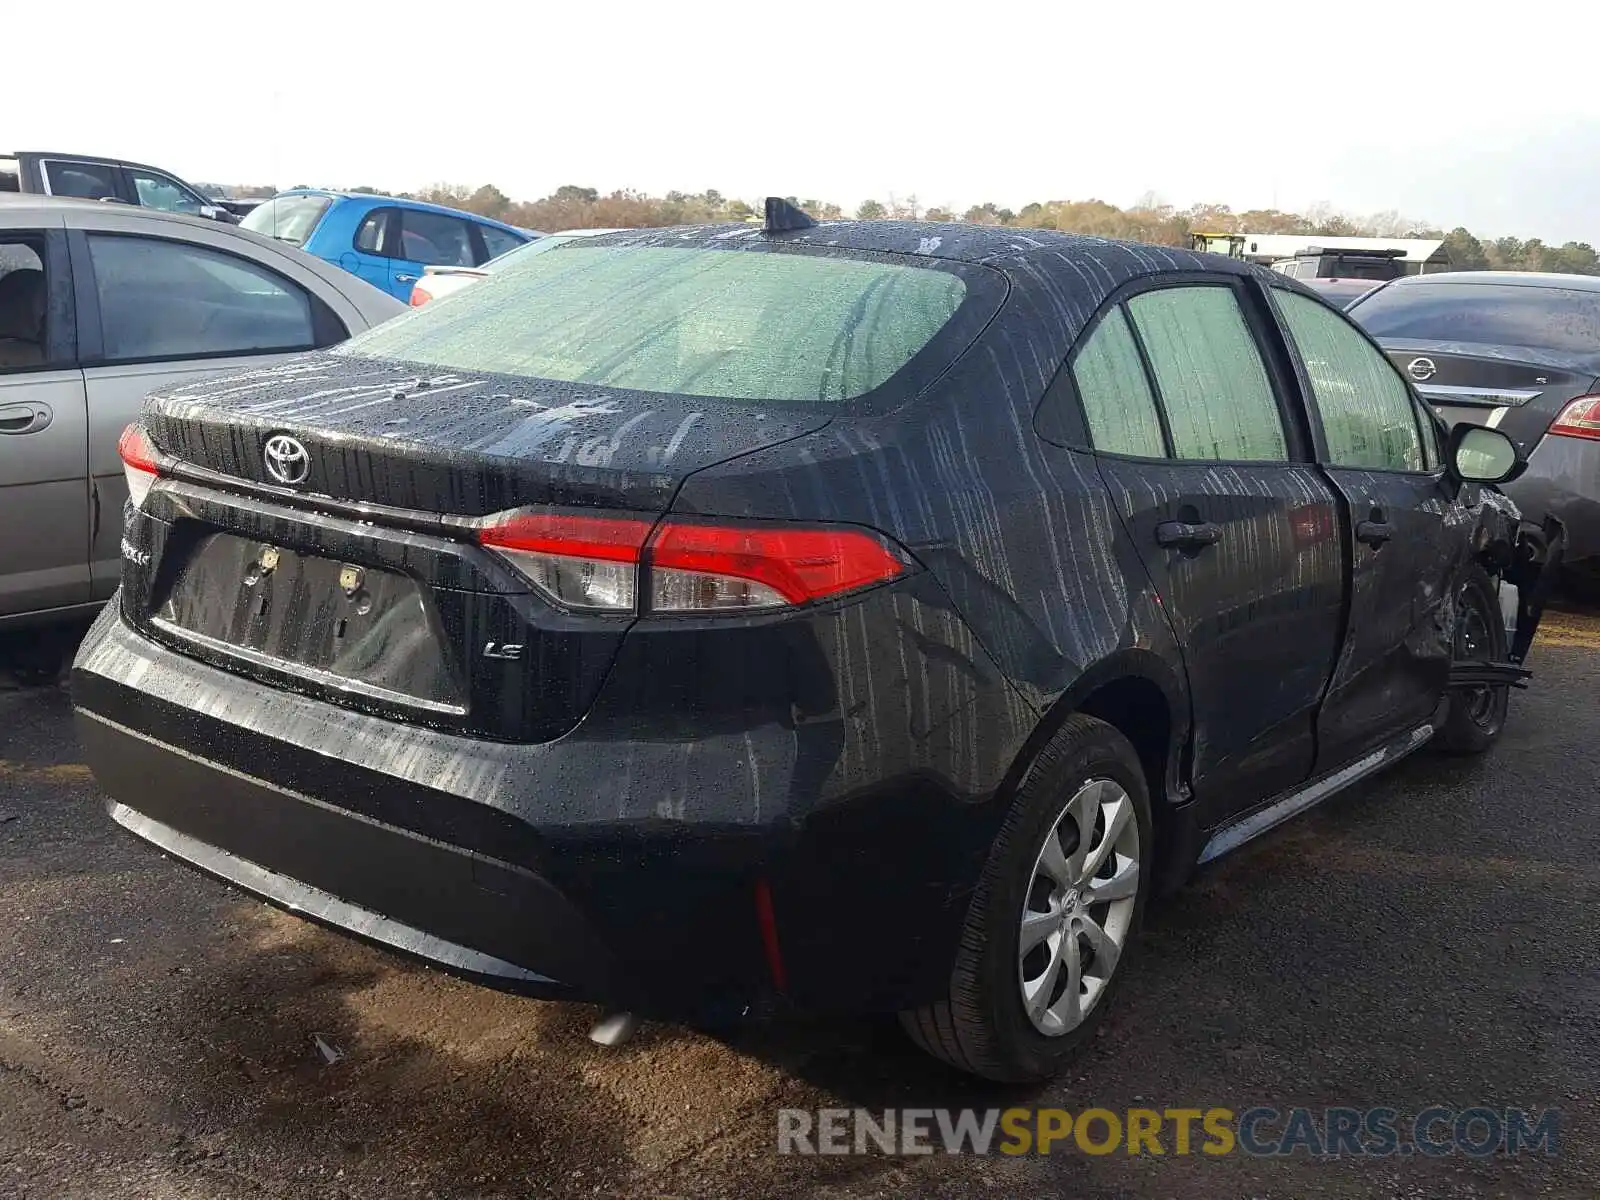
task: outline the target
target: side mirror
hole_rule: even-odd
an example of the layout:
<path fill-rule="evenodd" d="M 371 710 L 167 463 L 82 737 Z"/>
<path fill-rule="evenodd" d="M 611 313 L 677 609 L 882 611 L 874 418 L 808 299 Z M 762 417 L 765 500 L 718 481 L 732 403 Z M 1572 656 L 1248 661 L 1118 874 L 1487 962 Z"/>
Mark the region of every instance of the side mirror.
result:
<path fill-rule="evenodd" d="M 1479 483 L 1498 484 L 1515 479 L 1527 468 L 1526 460 L 1513 440 L 1499 430 L 1469 423 L 1458 423 L 1450 431 L 1447 443 L 1447 463 L 1452 473 L 1461 480 Z"/>

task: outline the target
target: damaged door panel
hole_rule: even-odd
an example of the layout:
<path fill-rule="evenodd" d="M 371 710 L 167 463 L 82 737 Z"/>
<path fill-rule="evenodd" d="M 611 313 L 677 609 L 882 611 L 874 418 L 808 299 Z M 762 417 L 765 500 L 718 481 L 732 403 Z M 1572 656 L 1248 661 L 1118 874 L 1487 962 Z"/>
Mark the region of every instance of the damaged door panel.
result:
<path fill-rule="evenodd" d="M 1445 484 L 1438 472 L 1413 474 L 1331 468 L 1327 474 L 1338 489 L 1346 516 L 1341 524 L 1346 553 L 1351 564 L 1349 620 L 1318 723 L 1318 764 L 1328 769 L 1386 740 L 1396 727 L 1412 726 L 1426 719 L 1436 706 L 1449 671 L 1451 648 L 1447 602 L 1451 560 L 1464 561 L 1465 533 L 1446 527 L 1452 513 L 1443 493 Z"/>

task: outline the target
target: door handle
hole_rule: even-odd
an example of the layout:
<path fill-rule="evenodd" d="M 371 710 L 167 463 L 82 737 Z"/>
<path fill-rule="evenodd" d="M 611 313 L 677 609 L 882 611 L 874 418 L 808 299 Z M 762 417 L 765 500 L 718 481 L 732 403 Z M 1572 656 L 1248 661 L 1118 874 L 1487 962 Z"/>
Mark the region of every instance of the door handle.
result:
<path fill-rule="evenodd" d="M 23 435 L 41 431 L 49 425 L 54 417 L 52 411 L 47 405 L 35 403 L 12 405 L 0 408 L 0 435 Z"/>
<path fill-rule="evenodd" d="M 1356 523 L 1356 539 L 1375 550 L 1392 538 L 1393 533 L 1390 525 L 1382 520 L 1370 519 Z"/>
<path fill-rule="evenodd" d="M 418 277 L 411 274 L 396 274 L 394 277 L 395 282 L 402 283 L 415 283 Z"/>
<path fill-rule="evenodd" d="M 1186 550 L 1196 550 L 1219 542 L 1221 530 L 1218 525 L 1208 522 L 1167 521 L 1157 525 L 1155 533 L 1157 542 L 1164 547 L 1174 547 Z"/>

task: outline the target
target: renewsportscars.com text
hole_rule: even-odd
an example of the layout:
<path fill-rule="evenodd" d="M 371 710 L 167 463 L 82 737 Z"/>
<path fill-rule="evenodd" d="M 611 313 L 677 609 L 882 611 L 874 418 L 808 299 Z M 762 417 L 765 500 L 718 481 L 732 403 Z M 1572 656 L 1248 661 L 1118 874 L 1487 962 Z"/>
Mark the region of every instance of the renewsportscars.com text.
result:
<path fill-rule="evenodd" d="M 777 1153 L 805 1155 L 1047 1154 L 1058 1152 L 1163 1156 L 1223 1155 L 1339 1157 L 1559 1154 L 1560 1110 L 1478 1107 L 1459 1109 L 1436 1106 L 1408 1115 L 1391 1108 L 1251 1108 L 1238 1112 L 1222 1107 L 1074 1111 L 1058 1108 L 864 1110 L 860 1109 L 779 1110 L 777 1122 Z"/>

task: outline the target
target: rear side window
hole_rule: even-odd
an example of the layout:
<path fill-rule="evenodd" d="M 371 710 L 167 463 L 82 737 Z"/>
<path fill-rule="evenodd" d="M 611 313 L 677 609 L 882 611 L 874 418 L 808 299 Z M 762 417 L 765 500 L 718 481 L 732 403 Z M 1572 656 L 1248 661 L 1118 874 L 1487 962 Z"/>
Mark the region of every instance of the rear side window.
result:
<path fill-rule="evenodd" d="M 426 306 L 354 339 L 335 353 L 403 359 L 443 367 L 687 395 L 759 401 L 837 402 L 858 397 L 888 381 L 936 336 L 961 307 L 967 286 L 958 274 L 940 267 L 830 254 L 586 245 L 580 239 L 544 253 L 524 254 L 444 304 Z"/>
<path fill-rule="evenodd" d="M 240 223 L 242 228 L 300 246 L 306 243 L 332 202 L 330 197 L 314 195 L 291 195 L 275 197 L 254 208 Z"/>
<path fill-rule="evenodd" d="M 478 225 L 489 259 L 494 259 L 524 244 L 524 241 L 506 231 L 493 226 Z"/>
<path fill-rule="evenodd" d="M 1406 283 L 1381 288 L 1349 311 L 1374 337 L 1534 347 L 1562 351 L 1591 353 L 1600 342 L 1600 291 L 1492 283 Z"/>
<path fill-rule="evenodd" d="M 353 243 L 356 250 L 373 255 L 383 254 L 390 225 L 398 211 L 392 208 L 380 208 L 372 211 L 363 219 L 357 230 Z"/>
<path fill-rule="evenodd" d="M 1428 468 L 1411 393 L 1387 359 L 1341 317 L 1319 302 L 1284 290 L 1274 292 L 1307 375 L 1322 422 L 1330 464 L 1347 467 L 1419 472 Z"/>
<path fill-rule="evenodd" d="M 237 256 L 165 239 L 90 234 L 89 243 L 101 313 L 105 357 L 111 361 L 183 359 L 310 349 L 316 342 L 310 296 L 269 270 Z"/>
<path fill-rule="evenodd" d="M 1109 310 L 1075 358 L 1072 369 L 1094 448 L 1104 452 L 1149 457 L 1164 457 L 1166 453 L 1156 404 L 1134 339 L 1120 307 Z"/>
<path fill-rule="evenodd" d="M 1168 420 L 1175 456 L 1186 459 L 1237 461 L 1285 461 L 1287 444 L 1280 414 L 1260 352 L 1232 288 L 1220 286 L 1173 287 L 1134 296 L 1127 305 L 1145 347 Z"/>

